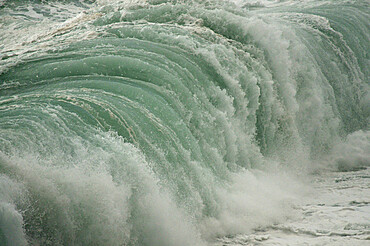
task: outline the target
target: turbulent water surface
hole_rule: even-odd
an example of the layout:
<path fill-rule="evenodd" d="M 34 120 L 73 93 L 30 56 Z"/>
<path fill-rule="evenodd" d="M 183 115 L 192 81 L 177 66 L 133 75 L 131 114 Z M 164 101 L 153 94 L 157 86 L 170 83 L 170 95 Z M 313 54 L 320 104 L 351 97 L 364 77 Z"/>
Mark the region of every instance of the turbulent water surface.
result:
<path fill-rule="evenodd" d="M 370 6 L 368 0 L 235 0 L 231 1 L 205 0 L 90 0 L 0 0 L 0 245 L 127 245 L 131 246 L 234 245 L 314 245 L 364 245 L 369 242 L 370 186 L 369 80 Z"/>

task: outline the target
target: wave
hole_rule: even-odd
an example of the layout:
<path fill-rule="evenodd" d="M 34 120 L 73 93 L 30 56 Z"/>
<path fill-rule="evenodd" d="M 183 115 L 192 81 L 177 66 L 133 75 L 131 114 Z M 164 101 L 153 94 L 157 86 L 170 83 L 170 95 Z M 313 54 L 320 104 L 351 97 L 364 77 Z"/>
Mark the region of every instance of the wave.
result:
<path fill-rule="evenodd" d="M 293 204 L 307 188 L 299 179 L 314 170 L 327 168 L 345 170 L 370 166 L 368 126 L 369 114 L 369 70 L 367 54 L 369 47 L 368 3 L 364 1 L 309 1 L 304 4 L 293 1 L 62 1 L 35 2 L 4 2 L 1 8 L 0 115 L 0 241 L 12 245 L 206 245 L 219 236 L 248 232 L 260 226 L 270 225 L 291 216 Z"/>

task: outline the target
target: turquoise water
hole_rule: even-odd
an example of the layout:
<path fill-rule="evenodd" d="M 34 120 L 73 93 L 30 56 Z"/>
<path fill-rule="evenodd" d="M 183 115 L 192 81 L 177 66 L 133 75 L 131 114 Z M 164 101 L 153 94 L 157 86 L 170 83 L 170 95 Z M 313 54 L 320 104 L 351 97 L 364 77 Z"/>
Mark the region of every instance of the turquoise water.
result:
<path fill-rule="evenodd" d="M 291 207 L 307 184 L 300 180 L 309 173 L 324 169 L 339 170 L 354 170 L 369 166 L 369 24 L 370 7 L 368 1 L 247 1 L 120 1 L 116 0 L 82 1 L 1 1 L 0 14 L 0 245 L 207 245 L 218 237 L 249 232 L 258 227 L 269 225 L 289 217 Z"/>

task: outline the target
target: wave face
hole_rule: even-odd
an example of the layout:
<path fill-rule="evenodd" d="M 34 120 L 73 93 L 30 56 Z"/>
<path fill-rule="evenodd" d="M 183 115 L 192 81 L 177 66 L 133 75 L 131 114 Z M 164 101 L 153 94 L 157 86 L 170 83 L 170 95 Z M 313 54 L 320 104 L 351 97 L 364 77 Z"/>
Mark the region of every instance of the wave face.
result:
<path fill-rule="evenodd" d="M 2 1 L 0 12 L 0 34 L 0 241 L 3 245 L 207 245 L 218 236 L 241 233 L 282 220 L 290 213 L 289 202 L 296 198 L 291 186 L 299 186 L 288 173 L 306 173 L 314 168 L 356 168 L 369 165 L 369 41 L 369 3 L 365 1 L 240 1 L 167 1 L 163 0 L 133 1 Z"/>

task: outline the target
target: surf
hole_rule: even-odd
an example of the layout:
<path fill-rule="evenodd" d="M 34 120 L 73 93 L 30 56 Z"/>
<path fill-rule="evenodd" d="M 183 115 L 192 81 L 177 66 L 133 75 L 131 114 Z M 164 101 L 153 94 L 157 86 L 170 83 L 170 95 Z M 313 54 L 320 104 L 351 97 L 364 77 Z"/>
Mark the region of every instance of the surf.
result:
<path fill-rule="evenodd" d="M 208 245 L 223 236 L 244 233 L 285 220 L 292 215 L 294 205 L 310 187 L 304 180 L 308 173 L 326 170 L 365 168 L 369 166 L 367 150 L 369 106 L 368 85 L 368 4 L 363 1 L 344 2 L 312 1 L 305 3 L 264 1 L 257 5 L 247 1 L 89 1 L 13 2 L 5 1 L 1 7 L 0 114 L 0 208 L 0 240 L 8 245 Z M 349 146 L 355 146 L 352 151 L 346 152 Z"/>

